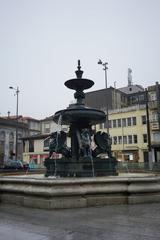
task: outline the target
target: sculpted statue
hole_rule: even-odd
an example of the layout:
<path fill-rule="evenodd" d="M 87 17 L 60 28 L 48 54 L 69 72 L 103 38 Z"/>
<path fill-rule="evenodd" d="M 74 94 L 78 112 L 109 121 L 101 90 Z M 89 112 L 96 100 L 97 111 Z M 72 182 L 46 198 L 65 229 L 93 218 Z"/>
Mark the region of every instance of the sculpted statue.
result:
<path fill-rule="evenodd" d="M 71 153 L 70 154 L 70 149 L 67 147 L 66 142 L 67 134 L 63 131 L 59 131 L 61 132 L 55 132 L 51 133 L 50 140 L 51 138 L 49 146 L 49 159 L 52 155 L 54 151 L 56 153 L 60 153 L 62 154 L 66 157 L 70 157 Z"/>
<path fill-rule="evenodd" d="M 112 157 L 111 148 L 111 140 L 109 135 L 105 132 L 98 131 L 94 136 L 94 140 L 96 145 L 96 147 L 92 152 L 91 147 L 91 130 L 86 128 L 81 130 L 77 130 L 77 136 L 79 147 L 79 154 L 84 157 L 96 157 L 98 154 L 103 153 L 107 153 L 108 155 L 108 157 Z M 51 157 L 54 152 L 56 153 L 60 153 L 66 157 L 68 158 L 71 157 L 71 150 L 66 144 L 67 134 L 63 131 L 59 131 L 61 132 L 53 132 L 50 137 L 49 152 L 49 158 L 51 158 Z"/>
<path fill-rule="evenodd" d="M 107 153 L 108 155 L 108 157 L 112 157 L 111 148 L 111 139 L 108 133 L 99 131 L 94 135 L 94 140 L 97 146 L 94 150 L 93 152 L 93 156 L 96 156 L 101 153 Z"/>
<path fill-rule="evenodd" d="M 80 133 L 80 131 L 77 131 L 77 136 L 80 150 L 80 154 L 84 157 L 91 157 L 92 153 L 91 152 L 91 134 L 89 129 L 82 129 Z"/>

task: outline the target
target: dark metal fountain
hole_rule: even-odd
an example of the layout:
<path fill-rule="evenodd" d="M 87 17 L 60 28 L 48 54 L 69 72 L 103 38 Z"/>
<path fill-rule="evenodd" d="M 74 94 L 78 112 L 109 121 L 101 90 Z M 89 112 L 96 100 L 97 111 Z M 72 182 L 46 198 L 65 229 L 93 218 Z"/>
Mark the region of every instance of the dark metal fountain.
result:
<path fill-rule="evenodd" d="M 75 90 L 74 97 L 77 101 L 75 104 L 71 104 L 67 109 L 61 110 L 55 113 L 53 120 L 58 124 L 65 125 L 69 125 L 69 133 L 62 131 L 55 132 L 51 134 L 50 138 L 49 157 L 45 159 L 46 172 L 45 176 L 53 176 L 72 177 L 74 176 L 79 177 L 102 176 L 113 175 L 117 175 L 116 169 L 116 165 L 117 161 L 112 155 L 111 150 L 111 142 L 110 138 L 108 134 L 100 131 L 96 132 L 92 130 L 92 125 L 95 125 L 99 123 L 103 123 L 107 120 L 104 112 L 100 110 L 86 107 L 84 103 L 85 94 L 83 90 L 91 88 L 95 83 L 91 80 L 82 78 L 83 71 L 81 70 L 80 61 L 78 59 L 78 70 L 74 73 L 76 73 L 77 78 L 69 80 L 65 82 L 65 86 L 71 89 Z M 58 154 L 62 154 L 62 158 L 58 159 L 53 158 L 54 153 Z M 67 145 L 67 137 L 71 137 L 71 145 L 69 148 Z M 90 147 L 94 144 L 95 147 Z"/>

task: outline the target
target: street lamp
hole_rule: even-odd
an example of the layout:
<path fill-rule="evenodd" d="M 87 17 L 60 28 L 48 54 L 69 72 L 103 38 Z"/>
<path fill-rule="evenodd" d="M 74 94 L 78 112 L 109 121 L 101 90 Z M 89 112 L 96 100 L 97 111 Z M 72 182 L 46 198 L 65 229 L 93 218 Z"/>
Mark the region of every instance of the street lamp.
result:
<path fill-rule="evenodd" d="M 152 156 L 151 141 L 150 126 L 149 112 L 148 101 L 149 103 L 148 96 L 148 91 L 149 90 L 145 89 L 146 107 L 146 114 L 147 126 L 147 130 L 148 146 L 148 150 L 149 158 L 148 156 L 149 160 L 149 167 L 151 171 L 152 169 Z"/>
<path fill-rule="evenodd" d="M 103 69 L 105 73 L 105 85 L 107 89 L 107 72 L 108 68 L 107 65 L 108 67 L 108 62 L 102 62 L 101 58 L 100 60 L 99 58 L 98 64 L 102 65 L 104 68 Z"/>
<path fill-rule="evenodd" d="M 98 64 L 102 65 L 104 68 L 103 69 L 105 73 L 105 84 L 107 90 L 107 72 L 108 68 L 107 65 L 108 67 L 108 62 L 102 62 L 101 58 L 100 60 L 99 58 Z M 107 128 L 107 132 L 109 135 L 109 126 L 108 111 L 108 101 L 107 104 L 107 109 L 106 107 L 107 112 L 106 116 Z"/>
<path fill-rule="evenodd" d="M 17 98 L 16 105 L 16 146 L 15 157 L 17 161 L 18 151 L 18 103 L 19 105 L 18 99 L 19 101 L 18 96 L 19 92 L 20 92 L 18 87 L 16 88 L 15 88 L 11 86 L 8 88 L 11 89 L 15 90 L 15 94 Z"/>

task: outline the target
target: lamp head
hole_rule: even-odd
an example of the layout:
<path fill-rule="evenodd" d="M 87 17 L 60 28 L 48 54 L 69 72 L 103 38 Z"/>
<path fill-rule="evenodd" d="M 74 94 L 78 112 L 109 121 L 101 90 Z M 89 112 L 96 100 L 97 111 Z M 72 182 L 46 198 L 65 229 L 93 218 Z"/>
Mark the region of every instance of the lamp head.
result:
<path fill-rule="evenodd" d="M 99 58 L 98 64 L 102 64 L 101 58 L 100 60 Z"/>

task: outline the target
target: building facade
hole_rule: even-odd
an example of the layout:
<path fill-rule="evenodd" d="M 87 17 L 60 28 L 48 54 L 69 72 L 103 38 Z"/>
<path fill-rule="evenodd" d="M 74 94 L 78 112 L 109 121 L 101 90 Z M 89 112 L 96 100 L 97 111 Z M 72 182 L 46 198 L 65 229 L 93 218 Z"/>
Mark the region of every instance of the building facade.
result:
<path fill-rule="evenodd" d="M 28 135 L 29 134 L 28 125 L 24 123 L 15 121 L 10 119 L 0 118 L 0 166 L 4 166 L 3 165 L 8 159 L 13 158 L 14 158 L 15 154 L 16 144 L 16 128 L 18 131 L 18 140 L 17 145 L 18 143 L 18 148 L 17 158 L 21 160 L 22 160 L 23 148 L 23 143 L 21 140 L 21 138 Z"/>
<path fill-rule="evenodd" d="M 15 158 L 16 148 L 16 131 L 18 131 L 17 150 L 17 157 L 18 161 L 23 159 L 23 154 L 24 148 L 22 138 L 25 137 L 40 134 L 40 121 L 36 119 L 29 117 L 24 117 L 20 115 L 18 117 L 18 122 L 16 116 L 12 116 L 8 115 L 7 117 L 5 116 L 1 118 L 0 119 L 0 165 L 3 166 L 6 161 L 10 159 Z"/>
<path fill-rule="evenodd" d="M 148 87 L 148 102 L 149 114 L 150 132 L 151 132 L 150 136 L 152 156 L 153 161 L 158 162 L 160 163 L 160 85 L 157 81 L 156 84 Z"/>
<path fill-rule="evenodd" d="M 40 135 L 36 135 L 25 137 L 23 139 L 23 143 L 24 147 L 23 154 L 23 161 L 28 162 L 26 163 L 30 163 L 37 164 L 43 166 L 43 163 L 46 157 L 48 157 L 48 147 L 49 143 L 47 140 L 47 144 L 45 140 L 49 139 L 49 134 L 38 134 Z"/>
<path fill-rule="evenodd" d="M 134 106 L 125 108 L 117 109 L 110 111 L 109 112 L 109 133 L 112 140 L 112 151 L 114 156 L 120 161 L 144 162 L 148 162 L 148 146 L 147 131 L 146 110 L 146 106 L 144 105 L 136 105 L 138 106 Z M 107 133 L 107 127 L 106 129 L 107 124 L 103 123 L 105 124 L 100 124 L 96 126 L 96 131 L 100 130 L 101 131 L 106 131 Z"/>
<path fill-rule="evenodd" d="M 64 125 L 59 124 L 59 125 L 54 122 L 53 119 L 53 115 L 42 120 L 40 120 L 41 128 L 40 126 L 41 131 L 40 134 L 30 136 L 23 138 L 24 149 L 23 156 L 23 160 L 29 163 L 34 163 L 43 166 L 43 163 L 46 157 L 48 157 L 49 151 L 49 139 L 50 135 L 52 132 L 61 131 L 61 130 L 66 132 L 68 131 L 68 127 Z M 59 157 L 59 155 L 56 155 L 56 157 Z"/>
<path fill-rule="evenodd" d="M 103 89 L 86 93 L 85 94 L 85 102 L 86 106 L 98 109 L 104 110 L 104 111 L 117 108 L 120 108 L 127 105 L 127 99 L 126 94 L 112 87 L 105 89 Z"/>
<path fill-rule="evenodd" d="M 109 127 L 109 131 L 112 137 L 112 148 L 115 155 L 119 158 L 124 160 L 128 158 L 134 159 L 134 161 L 137 161 L 136 158 L 140 161 L 148 161 L 148 153 L 151 147 L 152 162 L 160 162 L 160 85 L 157 81 L 156 84 L 148 87 L 148 90 L 139 85 L 134 85 L 131 83 L 126 87 L 121 88 L 117 89 L 111 88 L 90 92 L 86 94 L 86 104 L 90 107 L 94 107 L 106 111 L 106 118 L 111 120 L 101 125 L 99 129 L 102 129 L 102 127 L 107 130 Z M 136 117 L 136 125 L 132 126 L 126 124 L 132 124 L 132 123 Z M 142 118 L 145 123 L 141 125 L 139 119 Z M 125 118 L 132 122 L 125 123 Z M 147 109 L 148 108 L 149 115 L 147 118 Z M 128 134 L 131 130 L 134 134 Z M 137 110 L 132 111 L 130 110 L 134 108 Z M 122 126 L 122 121 L 126 125 Z M 124 153 L 120 157 L 120 152 Z M 136 114 L 142 114 L 141 117 Z M 115 119 L 111 119 L 114 115 Z M 143 106 L 143 112 L 142 109 L 142 104 Z M 132 118 L 130 115 L 133 114 Z M 132 148 L 132 155 L 131 153 Z"/>

